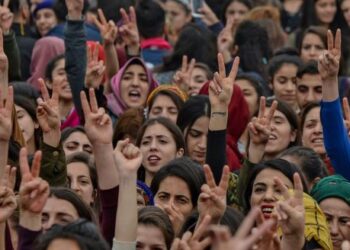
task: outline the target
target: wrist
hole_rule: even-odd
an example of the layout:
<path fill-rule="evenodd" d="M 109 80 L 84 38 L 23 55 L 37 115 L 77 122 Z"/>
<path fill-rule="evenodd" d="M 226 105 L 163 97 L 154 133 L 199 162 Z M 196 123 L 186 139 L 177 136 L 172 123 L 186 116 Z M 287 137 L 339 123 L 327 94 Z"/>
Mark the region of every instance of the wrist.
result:
<path fill-rule="evenodd" d="M 40 231 L 42 227 L 41 221 L 42 219 L 42 214 L 40 213 L 35 213 L 25 210 L 20 209 L 20 215 L 19 224 L 23 227 L 30 230 L 35 231 Z"/>
<path fill-rule="evenodd" d="M 82 11 L 71 10 L 73 11 L 69 11 L 68 14 L 68 19 L 71 20 L 82 20 L 83 18 Z"/>
<path fill-rule="evenodd" d="M 128 55 L 133 56 L 138 56 L 140 51 L 139 52 L 140 48 L 138 44 L 134 44 L 136 45 L 128 45 L 127 47 L 127 51 Z"/>
<path fill-rule="evenodd" d="M 48 145 L 55 148 L 58 147 L 59 143 L 60 143 L 61 133 L 59 129 L 55 129 L 55 130 L 48 132 L 44 132 L 43 135 L 43 142 Z"/>

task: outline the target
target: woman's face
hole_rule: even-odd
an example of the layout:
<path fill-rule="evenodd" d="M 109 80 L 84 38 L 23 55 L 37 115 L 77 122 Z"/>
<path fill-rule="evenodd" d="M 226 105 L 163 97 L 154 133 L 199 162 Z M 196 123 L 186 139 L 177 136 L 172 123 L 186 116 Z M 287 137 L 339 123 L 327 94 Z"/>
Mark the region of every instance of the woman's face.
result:
<path fill-rule="evenodd" d="M 292 64 L 288 64 L 286 63 L 281 66 L 281 67 L 275 74 L 273 77 L 272 82 L 272 88 L 275 95 L 277 99 L 284 101 L 292 107 L 296 106 L 296 91 L 297 73 L 298 69 L 296 65 Z"/>
<path fill-rule="evenodd" d="M 178 108 L 170 97 L 166 95 L 161 94 L 157 96 L 156 96 L 152 106 L 149 113 L 149 118 L 164 117 L 169 119 L 175 123 L 176 123 L 177 118 L 178 114 Z"/>
<path fill-rule="evenodd" d="M 128 108 L 138 108 L 143 107 L 146 101 L 148 94 L 149 90 L 149 86 L 148 77 L 146 72 L 143 66 L 136 64 L 131 64 L 125 71 L 122 77 L 121 82 L 120 94 L 123 101 L 124 101 Z"/>
<path fill-rule="evenodd" d="M 167 250 L 167 248 L 164 236 L 161 230 L 155 226 L 151 225 L 138 224 L 137 228 L 136 249 L 139 250 Z"/>
<path fill-rule="evenodd" d="M 206 116 L 202 116 L 195 121 L 191 128 L 185 128 L 186 142 L 190 158 L 195 161 L 202 165 L 205 163 L 207 146 L 207 138 L 209 126 L 209 118 Z"/>
<path fill-rule="evenodd" d="M 192 72 L 189 88 L 188 94 L 189 96 L 198 95 L 200 90 L 205 83 L 209 80 L 207 76 L 206 71 L 201 68 L 197 67 L 195 67 Z"/>
<path fill-rule="evenodd" d="M 58 22 L 57 19 L 57 18 L 53 9 L 47 8 L 45 8 L 38 11 L 37 12 L 35 18 L 35 24 L 39 33 L 42 37 L 46 35 L 52 28 L 56 26 Z"/>
<path fill-rule="evenodd" d="M 69 202 L 66 200 L 57 198 L 53 196 L 49 197 L 43 209 L 42 218 L 42 225 L 44 232 L 48 231 L 52 226 L 56 224 L 59 225 L 66 225 L 75 221 L 79 219 L 79 216 L 77 211 L 73 205 Z"/>
<path fill-rule="evenodd" d="M 85 203 L 89 205 L 93 203 L 94 201 L 94 189 L 91 178 L 89 169 L 87 165 L 85 163 L 81 162 L 74 162 L 67 165 L 67 176 L 69 184 L 69 186 L 74 192 L 80 196 Z"/>
<path fill-rule="evenodd" d="M 342 200 L 338 198 L 328 198 L 320 202 L 320 206 L 326 217 L 328 224 L 333 245 L 334 250 L 341 250 L 341 245 L 344 240 L 350 241 L 350 227 L 346 224 L 350 222 L 350 207 L 347 203 Z"/>
<path fill-rule="evenodd" d="M 21 107 L 17 105 L 15 105 L 16 112 L 18 121 L 20 127 L 24 138 L 27 144 L 31 143 L 29 142 L 34 142 L 34 133 L 36 128 L 38 128 L 38 123 L 34 122 L 33 120 L 26 110 Z"/>
<path fill-rule="evenodd" d="M 191 198 L 191 194 L 188 186 L 186 182 L 179 178 L 174 176 L 167 177 L 160 183 L 158 191 L 155 195 L 154 202 L 155 200 L 155 204 L 167 213 L 167 210 L 171 209 L 180 212 L 185 218 L 190 215 L 194 207 L 193 206 Z"/>
<path fill-rule="evenodd" d="M 91 155 L 93 154 L 92 145 L 89 140 L 85 134 L 79 131 L 70 134 L 67 139 L 63 142 L 63 148 L 66 156 L 68 156 L 73 153 L 78 152 L 85 152 Z"/>
<path fill-rule="evenodd" d="M 240 87 L 243 93 L 245 99 L 248 105 L 249 110 L 250 114 L 250 118 L 251 116 L 252 118 L 258 109 L 258 104 L 259 100 L 258 99 L 258 95 L 255 89 L 249 81 L 244 79 L 239 79 L 241 80 L 236 80 L 235 83 L 237 85 Z"/>
<path fill-rule="evenodd" d="M 326 152 L 324 145 L 324 143 L 322 125 L 320 118 L 320 107 L 315 107 L 311 111 L 310 110 L 306 116 L 302 132 L 302 145 L 306 147 L 308 147 L 312 149 L 317 153 L 323 156 Z"/>
<path fill-rule="evenodd" d="M 56 63 L 55 67 L 52 72 L 52 82 L 48 82 L 48 86 L 51 90 L 53 85 L 55 85 L 59 86 L 59 98 L 61 99 L 70 101 L 73 98 L 71 90 L 67 77 L 65 69 L 65 59 L 61 59 Z"/>
<path fill-rule="evenodd" d="M 261 211 L 266 219 L 270 218 L 275 206 L 277 201 L 282 198 L 282 194 L 280 189 L 274 181 L 274 177 L 278 177 L 282 182 L 286 186 L 289 188 L 293 188 L 293 184 L 284 174 L 279 171 L 270 168 L 266 168 L 259 173 L 256 177 L 253 183 L 252 193 L 250 199 L 250 204 L 252 208 L 256 206 L 260 207 Z"/>
<path fill-rule="evenodd" d="M 77 250 L 81 250 L 81 249 L 76 241 L 74 240 L 62 238 L 56 238 L 50 243 L 47 249 L 48 250 L 59 250 L 64 249 Z"/>
<path fill-rule="evenodd" d="M 316 15 L 322 24 L 329 25 L 333 20 L 337 11 L 336 0 L 316 0 L 315 3 L 315 9 Z"/>
<path fill-rule="evenodd" d="M 233 1 L 227 8 L 225 12 L 225 16 L 226 20 L 230 20 L 228 19 L 232 18 L 235 26 L 236 28 L 240 22 L 241 22 L 245 15 L 249 10 L 247 6 L 242 3 L 238 1 Z"/>
<path fill-rule="evenodd" d="M 312 60 L 316 60 L 317 61 L 322 52 L 325 50 L 325 46 L 320 37 L 317 35 L 313 33 L 307 33 L 304 37 L 302 42 L 300 55 L 301 59 L 305 62 Z"/>
<path fill-rule="evenodd" d="M 295 141 L 296 137 L 296 131 L 293 131 L 291 126 L 288 120 L 284 114 L 278 110 L 276 110 L 272 119 L 271 124 L 271 129 L 272 131 L 265 149 L 265 153 L 268 155 L 276 155 L 280 153 L 288 147 L 291 142 Z"/>
<path fill-rule="evenodd" d="M 350 26 L 350 0 L 343 0 L 341 4 L 341 9 L 348 26 Z"/>
<path fill-rule="evenodd" d="M 165 2 L 165 7 L 167 22 L 169 29 L 170 33 L 179 34 L 181 30 L 187 23 L 191 22 L 192 17 L 190 12 L 186 12 L 186 11 L 183 5 L 175 1 L 171 0 Z"/>
<path fill-rule="evenodd" d="M 169 162 L 177 157 L 182 156 L 183 152 L 183 149 L 179 150 L 176 147 L 176 143 L 174 137 L 168 129 L 162 125 L 157 123 L 147 127 L 141 141 L 140 147 L 143 157 L 142 164 L 146 170 L 148 172 L 154 175 L 158 170 Z"/>

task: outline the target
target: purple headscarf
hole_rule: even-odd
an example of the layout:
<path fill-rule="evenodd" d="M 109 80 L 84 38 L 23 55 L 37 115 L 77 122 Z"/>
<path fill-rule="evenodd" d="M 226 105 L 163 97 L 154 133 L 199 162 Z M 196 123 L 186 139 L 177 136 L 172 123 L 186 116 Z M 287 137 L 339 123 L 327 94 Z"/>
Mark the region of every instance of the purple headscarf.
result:
<path fill-rule="evenodd" d="M 131 65 L 136 64 L 140 65 L 144 68 L 146 72 L 149 85 L 149 93 L 158 86 L 158 84 L 154 79 L 151 72 L 148 70 L 143 60 L 137 57 L 133 57 L 128 61 L 125 64 L 111 80 L 111 85 L 112 93 L 108 94 L 107 97 L 108 103 L 108 107 L 116 116 L 120 116 L 123 112 L 129 108 L 126 104 L 122 99 L 120 91 L 121 91 L 121 80 L 127 68 Z"/>

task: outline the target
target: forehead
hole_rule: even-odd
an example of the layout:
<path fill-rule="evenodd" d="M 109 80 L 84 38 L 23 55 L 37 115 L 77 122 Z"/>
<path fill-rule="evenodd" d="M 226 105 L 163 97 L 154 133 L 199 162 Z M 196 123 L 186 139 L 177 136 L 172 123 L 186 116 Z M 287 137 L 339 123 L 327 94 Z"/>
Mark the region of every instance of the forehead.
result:
<path fill-rule="evenodd" d="M 77 142 L 83 144 L 90 144 L 90 143 L 87 137 L 83 132 L 77 131 L 72 133 L 71 133 L 65 141 L 65 143 L 72 142 L 72 141 Z"/>
<path fill-rule="evenodd" d="M 137 240 L 136 238 L 137 243 L 142 243 L 142 245 L 146 245 L 150 246 L 154 245 L 161 246 L 165 246 L 165 239 L 163 234 L 161 230 L 155 226 L 151 225 L 138 224 L 137 229 Z"/>
<path fill-rule="evenodd" d="M 207 75 L 205 70 L 199 67 L 194 67 L 192 73 L 192 75 L 199 76 L 197 75 L 204 76 L 206 77 Z"/>
<path fill-rule="evenodd" d="M 236 80 L 235 83 L 236 84 L 242 89 L 250 89 L 255 90 L 254 87 L 253 87 L 251 82 L 245 79 L 238 79 L 240 80 Z"/>
<path fill-rule="evenodd" d="M 320 202 L 320 206 L 323 211 L 328 214 L 331 214 L 338 217 L 344 217 L 342 216 L 350 217 L 350 207 L 346 202 L 339 198 L 334 197 L 330 197 L 330 198 L 325 199 Z"/>
<path fill-rule="evenodd" d="M 254 185 L 258 183 L 268 185 L 275 185 L 275 183 L 273 179 L 275 177 L 279 178 L 282 182 L 285 185 L 289 187 L 293 187 L 293 185 L 291 181 L 281 172 L 277 170 L 269 168 L 265 168 L 267 169 L 262 170 L 256 177 L 254 181 Z"/>
<path fill-rule="evenodd" d="M 156 124 L 149 125 L 146 129 L 144 133 L 143 137 L 150 136 L 154 136 L 161 135 L 169 137 L 172 137 L 172 135 L 170 131 L 163 125 L 159 123 L 154 123 Z"/>
<path fill-rule="evenodd" d="M 287 76 L 291 75 L 295 76 L 297 72 L 298 68 L 295 64 L 289 63 L 283 63 L 280 68 L 276 71 L 275 76 L 278 75 L 289 75 Z"/>
<path fill-rule="evenodd" d="M 155 98 L 154 103 L 153 101 L 153 106 L 175 106 L 175 104 L 172 99 L 168 96 L 164 94 L 158 94 Z"/>
<path fill-rule="evenodd" d="M 303 74 L 301 78 L 298 79 L 297 84 L 298 86 L 301 85 L 312 87 L 322 86 L 321 78 L 320 74 L 313 74 L 305 73 L 307 74 Z"/>
<path fill-rule="evenodd" d="M 310 33 L 312 32 L 305 34 L 305 35 L 302 42 L 305 43 L 311 43 L 315 44 L 314 43 L 323 45 L 322 39 L 321 38 L 318 34 L 314 33 Z"/>
<path fill-rule="evenodd" d="M 136 64 L 132 64 L 130 65 L 126 68 L 125 73 L 143 74 L 146 74 L 146 71 L 142 65 Z"/>
<path fill-rule="evenodd" d="M 61 199 L 54 197 L 49 197 L 43 209 L 43 212 L 46 213 L 61 213 L 69 215 L 76 219 L 80 218 L 79 217 L 77 211 L 73 205 L 69 202 L 67 200 Z"/>
<path fill-rule="evenodd" d="M 185 196 L 189 198 L 191 197 L 190 190 L 186 182 L 183 180 L 177 177 L 173 176 L 169 176 L 164 179 L 161 182 L 159 186 L 158 193 L 161 192 L 170 193 L 168 194 L 177 195 L 181 195 Z"/>
<path fill-rule="evenodd" d="M 74 162 L 67 164 L 67 171 L 68 175 L 82 175 L 90 177 L 90 174 L 88 166 L 85 163 L 81 162 Z"/>
<path fill-rule="evenodd" d="M 320 107 L 315 107 L 313 108 L 306 114 L 305 121 L 312 120 L 320 120 Z"/>
<path fill-rule="evenodd" d="M 192 129 L 203 131 L 208 131 L 209 127 L 209 117 L 205 116 L 202 116 L 196 120 L 193 124 L 191 128 Z"/>

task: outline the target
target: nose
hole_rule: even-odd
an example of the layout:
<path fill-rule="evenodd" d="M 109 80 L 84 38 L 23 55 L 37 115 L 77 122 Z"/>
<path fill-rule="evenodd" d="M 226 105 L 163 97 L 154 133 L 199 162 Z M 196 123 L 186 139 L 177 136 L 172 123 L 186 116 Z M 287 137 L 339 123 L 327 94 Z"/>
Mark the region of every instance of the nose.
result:
<path fill-rule="evenodd" d="M 322 134 L 323 133 L 322 126 L 321 122 L 317 122 L 316 126 L 315 127 L 315 132 L 320 133 L 318 134 Z"/>
<path fill-rule="evenodd" d="M 306 98 L 306 101 L 309 103 L 314 101 L 314 97 L 311 91 L 308 91 Z"/>
<path fill-rule="evenodd" d="M 332 220 L 332 222 L 329 222 L 330 232 L 331 236 L 337 236 L 339 233 L 339 227 L 337 222 Z"/>
<path fill-rule="evenodd" d="M 131 85 L 135 87 L 138 87 L 139 83 L 139 80 L 137 76 L 133 77 Z"/>
<path fill-rule="evenodd" d="M 267 202 L 271 202 L 275 200 L 274 195 L 275 197 L 274 192 L 271 188 L 268 188 L 265 193 L 264 197 L 264 201 Z"/>
<path fill-rule="evenodd" d="M 44 223 L 43 222 L 42 226 L 44 230 L 44 231 L 48 231 L 55 223 L 55 222 L 54 218 L 50 216 L 48 220 Z"/>
<path fill-rule="evenodd" d="M 315 56 L 316 54 L 316 50 L 315 46 L 311 46 L 310 53 L 311 56 Z"/>
<path fill-rule="evenodd" d="M 295 89 L 295 85 L 292 81 L 288 81 L 287 86 L 286 85 L 287 89 L 288 92 L 293 92 Z"/>
<path fill-rule="evenodd" d="M 78 184 L 77 180 L 73 179 L 72 179 L 70 184 L 70 188 L 74 191 L 76 192 L 80 190 L 80 186 Z"/>
<path fill-rule="evenodd" d="M 207 137 L 206 135 L 202 135 L 197 145 L 198 145 L 198 146 L 201 150 L 205 150 L 207 145 L 206 146 L 207 142 Z"/>
<path fill-rule="evenodd" d="M 151 150 L 153 151 L 157 149 L 157 145 L 156 140 L 151 140 L 150 147 Z"/>

